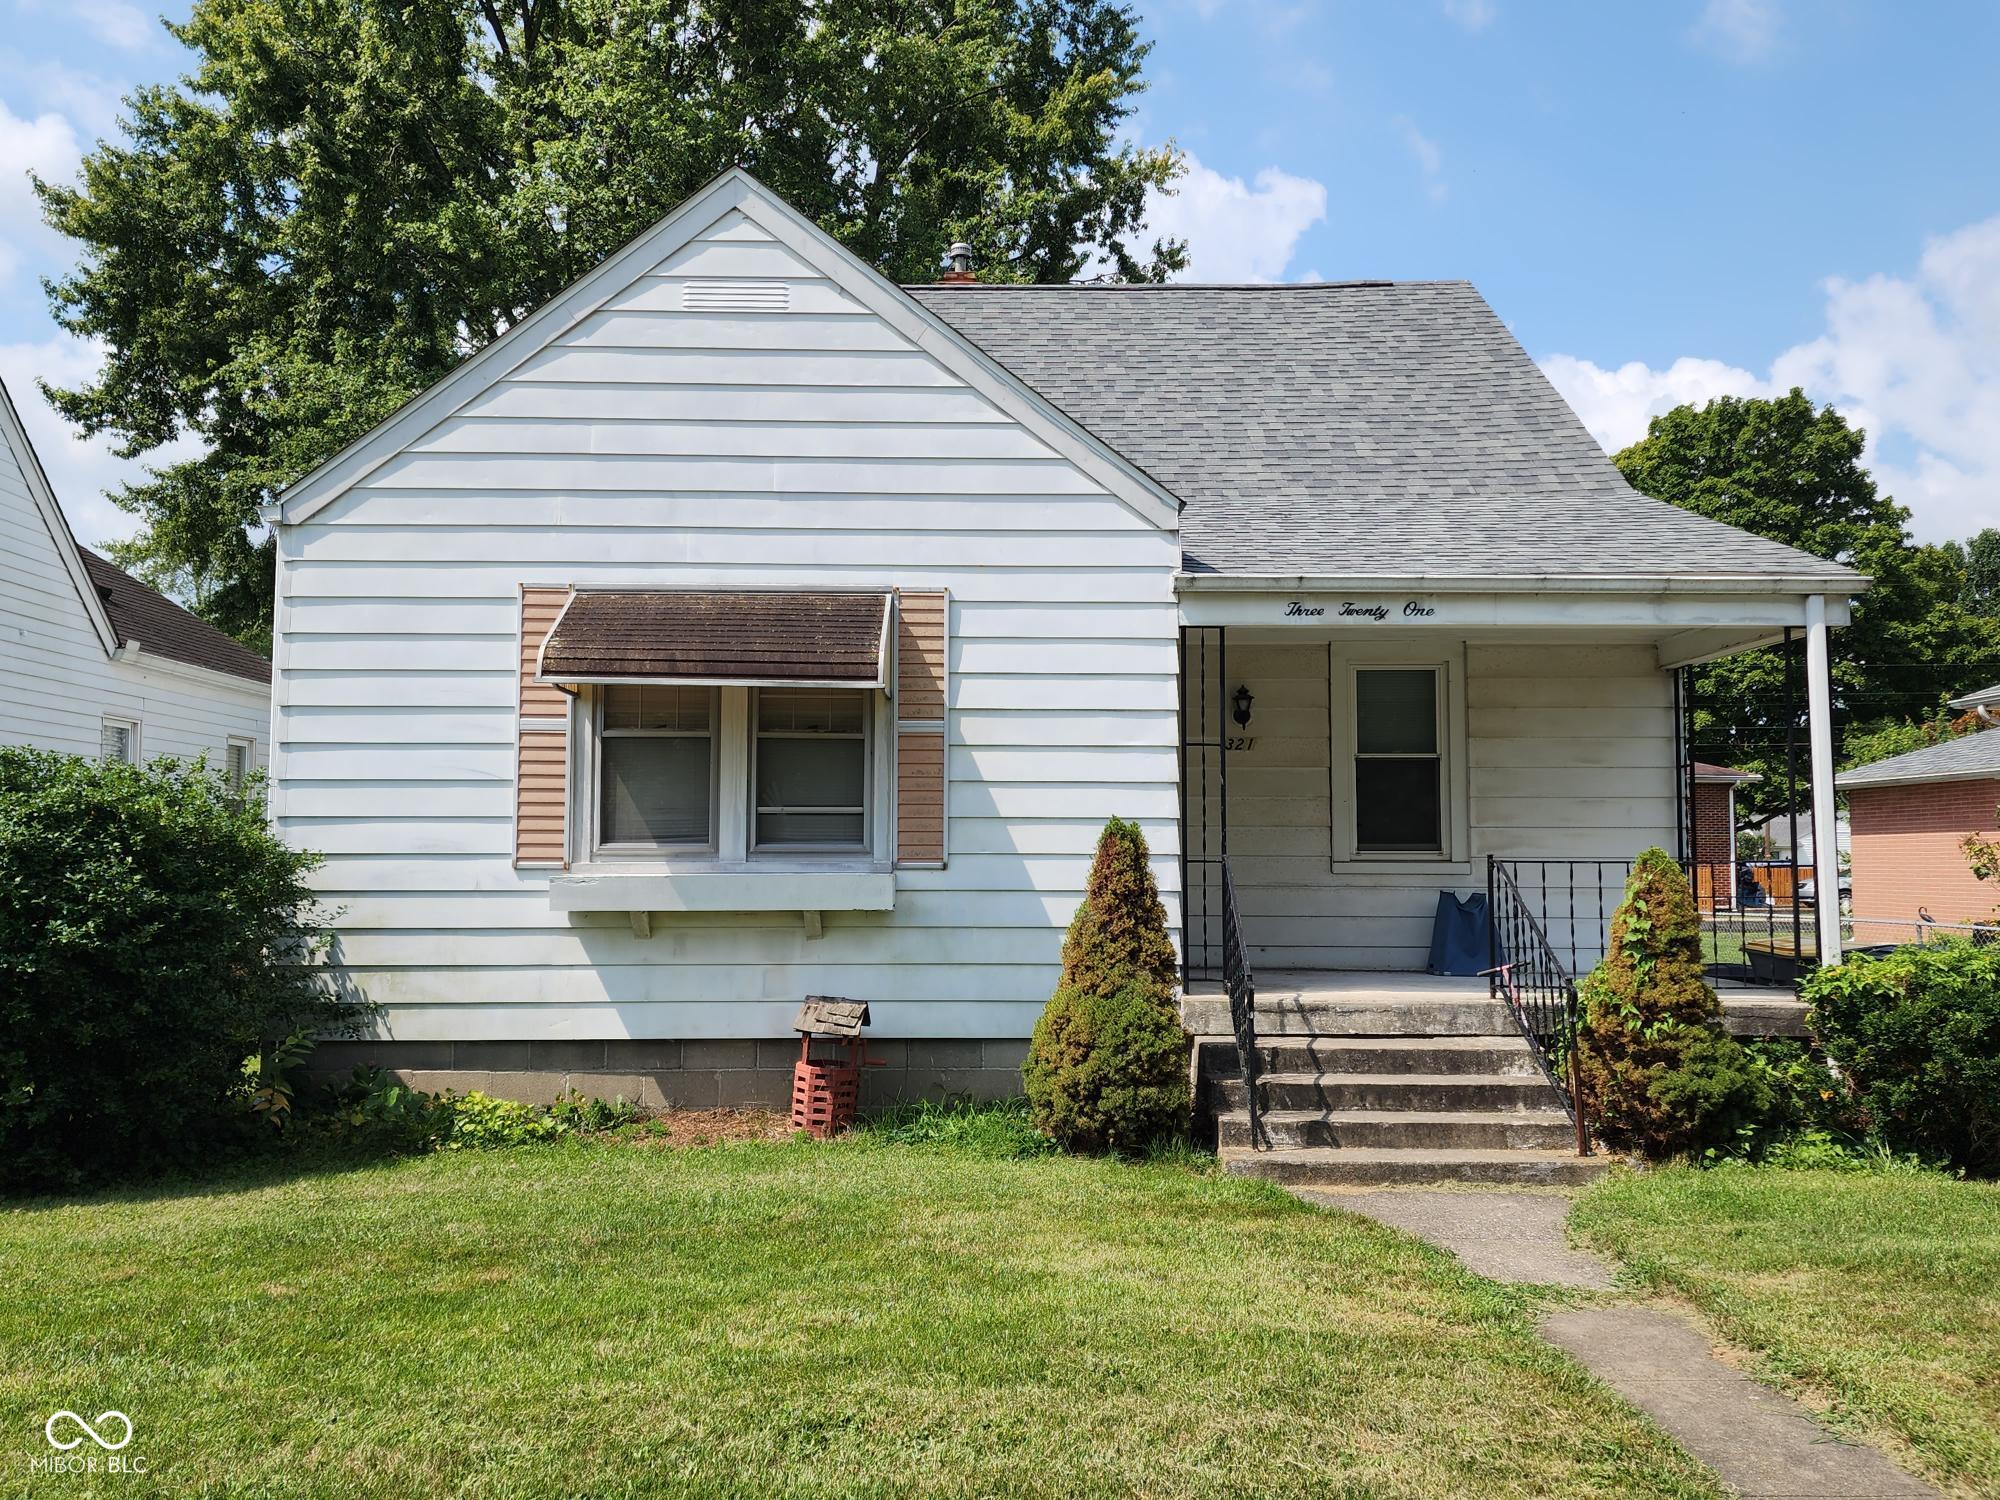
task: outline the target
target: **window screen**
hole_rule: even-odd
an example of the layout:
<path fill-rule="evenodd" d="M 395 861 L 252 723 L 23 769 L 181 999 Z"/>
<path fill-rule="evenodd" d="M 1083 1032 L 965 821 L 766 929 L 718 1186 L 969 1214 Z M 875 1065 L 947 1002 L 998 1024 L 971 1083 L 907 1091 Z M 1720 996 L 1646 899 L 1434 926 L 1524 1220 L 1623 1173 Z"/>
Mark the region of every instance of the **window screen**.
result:
<path fill-rule="evenodd" d="M 136 759 L 136 726 L 130 721 L 106 718 L 101 724 L 100 759 L 107 762 L 135 763 Z"/>
<path fill-rule="evenodd" d="M 605 693 L 599 751 L 600 807 L 598 841 L 604 845 L 707 845 L 712 836 L 713 693 L 704 687 L 649 686 L 610 686 Z"/>
<path fill-rule="evenodd" d="M 1439 741 L 1439 695 L 1441 674 L 1436 668 L 1360 668 L 1355 675 L 1355 848 L 1357 853 L 1437 853 L 1442 851 L 1442 760 Z"/>
<path fill-rule="evenodd" d="M 225 755 L 225 767 L 227 780 L 232 789 L 241 791 L 250 772 L 250 745 L 244 741 L 234 740 L 227 743 Z"/>
<path fill-rule="evenodd" d="M 866 810 L 868 694 L 850 690 L 766 688 L 757 693 L 755 732 L 755 840 L 758 846 L 852 847 L 866 843 Z"/>

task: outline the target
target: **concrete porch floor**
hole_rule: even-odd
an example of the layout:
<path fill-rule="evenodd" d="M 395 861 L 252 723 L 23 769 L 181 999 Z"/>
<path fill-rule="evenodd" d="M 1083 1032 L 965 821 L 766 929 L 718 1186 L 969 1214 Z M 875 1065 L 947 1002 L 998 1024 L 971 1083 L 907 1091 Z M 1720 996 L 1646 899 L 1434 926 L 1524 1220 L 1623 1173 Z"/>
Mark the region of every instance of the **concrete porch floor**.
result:
<path fill-rule="evenodd" d="M 1454 1012 L 1476 1025 L 1480 1009 L 1490 1004 L 1487 978 L 1395 971 L 1271 971 L 1253 975 L 1259 1026 L 1283 1033 L 1313 1030 L 1313 1018 L 1334 1014 L 1378 1013 L 1387 1018 L 1421 1024 L 1419 1016 L 1442 1017 Z M 1737 1036 L 1806 1036 L 1805 1007 L 1790 990 L 1729 980 L 1713 981 L 1724 1007 L 1726 1027 Z M 1230 1035 L 1226 995 L 1219 980 L 1195 980 L 1184 989 L 1183 1019 L 1198 1036 Z M 1494 1031 L 1511 1029 L 1496 1005 L 1486 1019 L 1499 1022 Z M 1447 1029 L 1462 1034 L 1467 1026 L 1461 1022 Z M 1400 1032 L 1413 1028 L 1397 1025 L 1384 1028 Z"/>

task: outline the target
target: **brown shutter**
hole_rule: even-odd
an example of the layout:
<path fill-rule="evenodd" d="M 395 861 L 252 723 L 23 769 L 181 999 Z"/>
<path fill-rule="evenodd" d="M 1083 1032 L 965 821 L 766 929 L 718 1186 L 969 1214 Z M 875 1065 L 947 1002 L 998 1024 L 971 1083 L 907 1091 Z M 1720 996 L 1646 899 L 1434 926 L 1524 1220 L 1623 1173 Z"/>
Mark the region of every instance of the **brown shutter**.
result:
<path fill-rule="evenodd" d="M 941 866 L 946 860 L 948 719 L 948 596 L 944 591 L 901 592 L 898 597 L 897 676 L 897 859 L 902 865 Z"/>
<path fill-rule="evenodd" d="M 569 696 L 556 685 L 534 681 L 541 645 L 569 597 L 569 589 L 528 587 L 521 590 L 515 865 L 566 867 L 566 812 L 568 797 L 568 736 Z"/>

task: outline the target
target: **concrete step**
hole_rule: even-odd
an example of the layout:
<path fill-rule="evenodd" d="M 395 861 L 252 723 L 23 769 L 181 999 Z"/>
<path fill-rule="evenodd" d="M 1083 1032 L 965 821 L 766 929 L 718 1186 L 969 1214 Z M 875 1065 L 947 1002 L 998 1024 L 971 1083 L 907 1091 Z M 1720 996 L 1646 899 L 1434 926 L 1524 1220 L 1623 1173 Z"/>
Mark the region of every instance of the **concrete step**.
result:
<path fill-rule="evenodd" d="M 1517 1033 L 1499 1036 L 1282 1037 L 1260 1038 L 1257 1049 L 1261 1073 L 1475 1075 L 1541 1077 L 1525 1040 Z M 1239 1076 L 1240 1067 L 1233 1039 L 1204 1039 L 1201 1043 L 1201 1066 L 1204 1077 L 1219 1080 Z"/>
<path fill-rule="evenodd" d="M 1281 1109 L 1265 1111 L 1261 1116 L 1272 1147 L 1400 1148 L 1469 1150 L 1556 1149 L 1574 1145 L 1574 1127 L 1566 1115 L 1557 1110 L 1504 1112 L 1458 1111 Z M 1252 1145 L 1248 1111 L 1234 1110 L 1215 1114 L 1218 1149 Z"/>
<path fill-rule="evenodd" d="M 1258 1079 L 1259 1101 L 1267 1110 L 1503 1112 L 1544 1111 L 1559 1106 L 1554 1090 L 1539 1073 L 1430 1075 L 1406 1074 L 1317 1073 L 1303 1071 L 1262 1073 Z M 1218 1110 L 1243 1110 L 1246 1106 L 1246 1088 L 1240 1077 L 1216 1082 L 1212 1090 Z"/>
<path fill-rule="evenodd" d="M 1261 996 L 1254 1010 L 1258 1038 L 1312 1036 L 1371 1037 L 1502 1036 L 1517 1031 L 1504 1004 L 1483 998 L 1416 998 L 1388 1001 L 1364 999 L 1310 999 L 1266 1002 Z M 1182 1001 L 1183 1021 L 1196 1035 L 1223 1036 L 1232 1034 L 1226 1001 L 1195 998 Z"/>
<path fill-rule="evenodd" d="M 1261 1151 L 1233 1146 L 1219 1152 L 1224 1169 L 1232 1174 L 1260 1177 L 1290 1186 L 1331 1188 L 1452 1183 L 1560 1186 L 1585 1185 L 1603 1175 L 1614 1163 L 1604 1153 L 1578 1158 L 1571 1149 L 1504 1150 L 1337 1148 L 1296 1148 Z"/>

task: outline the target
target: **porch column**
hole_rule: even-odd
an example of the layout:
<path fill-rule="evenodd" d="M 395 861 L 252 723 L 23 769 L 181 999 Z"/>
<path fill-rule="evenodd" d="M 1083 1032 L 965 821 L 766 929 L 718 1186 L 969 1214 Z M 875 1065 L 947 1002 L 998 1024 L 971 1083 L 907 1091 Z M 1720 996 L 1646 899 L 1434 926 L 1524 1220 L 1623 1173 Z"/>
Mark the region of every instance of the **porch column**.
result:
<path fill-rule="evenodd" d="M 1841 961 L 1841 936 L 1831 695 L 1829 673 L 1830 644 L 1825 597 L 1812 594 L 1805 599 L 1807 694 L 1817 939 L 1821 964 L 1832 966 Z"/>

